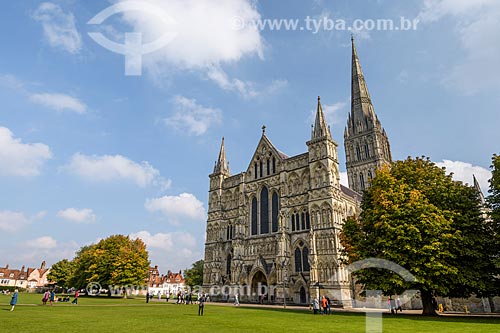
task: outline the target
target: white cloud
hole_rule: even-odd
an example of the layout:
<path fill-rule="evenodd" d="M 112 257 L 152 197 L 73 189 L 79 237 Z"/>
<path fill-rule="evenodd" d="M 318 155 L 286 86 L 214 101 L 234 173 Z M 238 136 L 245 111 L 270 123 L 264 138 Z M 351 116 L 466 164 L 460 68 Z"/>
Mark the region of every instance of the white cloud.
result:
<path fill-rule="evenodd" d="M 49 44 L 53 47 L 62 49 L 72 54 L 76 54 L 79 53 L 82 47 L 82 41 L 81 36 L 77 30 L 75 23 L 75 16 L 70 12 L 65 12 L 59 5 L 49 2 L 45 2 L 40 4 L 33 14 L 33 19 L 34 19 L 42 24 L 44 35 Z"/>
<path fill-rule="evenodd" d="M 175 33 L 176 37 L 163 48 L 144 57 L 144 65 L 147 71 L 155 77 L 159 77 L 172 72 L 172 68 L 180 70 L 196 71 L 213 81 L 223 89 L 237 92 L 246 97 L 254 97 L 258 94 L 253 83 L 238 79 L 230 79 L 221 67 L 225 64 L 232 64 L 247 56 L 255 56 L 263 58 L 264 43 L 259 31 L 248 24 L 237 27 L 235 23 L 254 21 L 261 18 L 253 0 L 221 0 L 217 1 L 203 0 L 192 1 L 178 0 L 143 0 L 147 3 L 158 8 L 157 15 L 169 16 L 176 24 L 169 24 L 167 19 L 156 18 L 149 13 L 138 11 L 128 11 L 123 14 L 124 21 L 131 25 L 134 30 L 143 34 L 143 40 L 154 41 L 167 32 Z"/>
<path fill-rule="evenodd" d="M 70 163 L 63 168 L 81 177 L 93 181 L 109 181 L 124 180 L 132 182 L 141 187 L 145 187 L 151 185 L 159 186 L 166 190 L 172 182 L 161 177 L 160 172 L 148 163 L 144 161 L 140 163 L 135 162 L 121 155 L 106 155 L 98 156 L 94 155 L 90 156 L 77 153 L 72 156 Z"/>
<path fill-rule="evenodd" d="M 0 230 L 7 232 L 13 232 L 18 230 L 29 224 L 31 222 L 29 218 L 26 217 L 23 213 L 10 211 L 0 211 Z"/>
<path fill-rule="evenodd" d="M 83 102 L 76 98 L 65 94 L 57 93 L 38 93 L 30 95 L 30 100 L 33 102 L 55 110 L 60 112 L 65 111 L 71 111 L 80 114 L 86 113 L 87 106 Z"/>
<path fill-rule="evenodd" d="M 176 232 L 152 234 L 147 231 L 140 231 L 129 235 L 131 239 L 141 238 L 147 246 L 148 251 L 150 254 L 151 263 L 154 265 L 158 265 L 164 270 L 175 270 L 189 268 L 193 262 L 202 258 L 202 254 L 197 247 L 197 242 L 194 236 L 187 232 Z"/>
<path fill-rule="evenodd" d="M 38 238 L 26 241 L 24 244 L 27 247 L 37 249 L 52 249 L 56 247 L 57 245 L 57 241 L 51 237 L 49 236 L 43 236 Z"/>
<path fill-rule="evenodd" d="M 7 127 L 0 127 L 0 175 L 19 176 L 24 176 L 26 177 L 39 175 L 44 162 L 52 157 L 52 153 L 47 145 L 40 143 L 24 143 L 19 139 L 14 137 L 12 132 Z"/>
<path fill-rule="evenodd" d="M 92 223 L 96 221 L 96 216 L 93 211 L 93 210 L 88 208 L 82 209 L 68 208 L 64 210 L 60 210 L 57 214 L 57 216 L 67 220 L 72 221 L 78 223 Z"/>
<path fill-rule="evenodd" d="M 182 96 L 176 96 L 173 101 L 174 105 L 174 111 L 172 115 L 164 119 L 164 123 L 168 126 L 179 131 L 186 132 L 191 135 L 196 135 L 198 136 L 204 134 L 210 127 L 221 123 L 222 119 L 222 114 L 221 110 L 217 109 L 204 107 L 196 102 L 196 100 L 187 98 Z"/>
<path fill-rule="evenodd" d="M 345 185 L 343 186 L 349 187 L 348 182 L 348 177 L 347 172 L 340 172 L 340 184 Z"/>
<path fill-rule="evenodd" d="M 446 17 L 454 17 L 456 24 L 456 31 L 466 55 L 456 63 L 452 67 L 443 79 L 443 84 L 453 88 L 457 88 L 467 94 L 475 94 L 485 90 L 500 90 L 500 85 L 498 78 L 500 71 L 500 36 L 497 32 L 500 21 L 500 2 L 495 0 L 479 0 L 475 1 L 463 0 L 429 0 L 424 3 L 424 7 L 418 17 L 423 23 L 430 24 Z"/>
<path fill-rule="evenodd" d="M 204 220 L 206 216 L 204 207 L 202 202 L 197 199 L 193 194 L 187 193 L 183 193 L 177 196 L 165 196 L 153 199 L 147 199 L 145 203 L 145 208 L 151 212 L 159 212 L 166 216 L 170 223 L 179 224 L 182 219 L 200 220 Z"/>
<path fill-rule="evenodd" d="M 458 180 L 471 185 L 473 184 L 473 176 L 474 174 L 479 183 L 484 194 L 488 192 L 489 186 L 488 180 L 492 177 L 490 170 L 480 166 L 475 166 L 470 163 L 458 161 L 444 160 L 435 164 L 441 167 L 445 167 L 447 174 L 453 173 L 453 179 Z"/>

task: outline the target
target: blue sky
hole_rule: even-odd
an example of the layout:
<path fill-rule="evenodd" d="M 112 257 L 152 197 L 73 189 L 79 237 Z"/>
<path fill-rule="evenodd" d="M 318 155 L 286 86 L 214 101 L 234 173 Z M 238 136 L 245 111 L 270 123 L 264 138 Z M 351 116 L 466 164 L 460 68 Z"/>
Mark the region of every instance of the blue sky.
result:
<path fill-rule="evenodd" d="M 147 243 L 153 265 L 157 263 L 162 271 L 183 269 L 202 257 L 207 203 L 208 177 L 218 153 L 222 135 L 225 139 L 227 155 L 233 174 L 245 170 L 260 137 L 262 124 L 267 125 L 267 135 L 279 149 L 291 156 L 305 151 L 318 94 L 321 98 L 335 140 L 339 143 L 341 170 L 345 171 L 343 132 L 350 106 L 350 34 L 354 33 L 359 56 L 376 111 L 389 136 L 394 159 L 425 155 L 454 173 L 456 178 L 470 183 L 474 172 L 486 193 L 491 155 L 498 152 L 500 109 L 500 35 L 496 32 L 500 23 L 500 4 L 494 0 L 370 1 L 287 1 L 222 0 L 218 1 L 145 0 L 153 11 L 131 10 L 114 14 L 98 26 L 86 23 L 112 4 L 131 5 L 123 1 L 94 1 L 57 0 L 6 2 L 1 10 L 0 113 L 0 264 L 38 266 L 43 259 L 51 264 L 63 258 L 72 258 L 75 250 L 109 235 L 120 233 L 142 238 Z M 118 43 L 123 43 L 127 32 L 141 33 L 144 44 L 169 32 L 174 37 L 159 50 L 142 56 L 142 75 L 125 75 L 125 58 L 96 43 L 87 33 L 98 32 Z M 402 18 L 419 21 L 415 29 L 402 31 L 364 28 L 331 30 L 325 21 L 344 22 L 348 28 L 357 20 L 391 19 L 398 27 Z M 266 19 L 298 20 L 297 29 L 255 28 L 255 23 Z M 315 21 L 320 29 L 309 30 L 305 25 L 306 19 Z M 167 25 L 162 14 L 173 20 Z"/>

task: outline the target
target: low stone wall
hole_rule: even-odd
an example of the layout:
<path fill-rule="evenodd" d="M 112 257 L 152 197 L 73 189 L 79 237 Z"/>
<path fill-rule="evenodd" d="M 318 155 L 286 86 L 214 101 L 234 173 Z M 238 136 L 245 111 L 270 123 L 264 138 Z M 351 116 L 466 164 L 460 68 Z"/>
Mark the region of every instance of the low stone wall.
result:
<path fill-rule="evenodd" d="M 500 297 L 484 298 L 479 298 L 474 296 L 467 298 L 450 298 L 436 297 L 438 304 L 442 304 L 444 311 L 457 312 L 465 312 L 467 311 L 471 313 L 481 313 L 500 312 Z"/>

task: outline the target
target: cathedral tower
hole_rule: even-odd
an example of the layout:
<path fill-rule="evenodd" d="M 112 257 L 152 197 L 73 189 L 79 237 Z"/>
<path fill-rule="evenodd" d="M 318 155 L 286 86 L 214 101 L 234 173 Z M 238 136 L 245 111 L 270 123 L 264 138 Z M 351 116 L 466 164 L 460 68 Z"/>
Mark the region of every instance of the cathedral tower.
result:
<path fill-rule="evenodd" d="M 351 38 L 352 46 L 351 110 L 345 130 L 344 135 L 344 141 L 346 156 L 346 165 L 348 176 L 349 187 L 356 192 L 361 193 L 370 186 L 370 181 L 375 175 L 375 170 L 383 166 L 392 162 L 389 140 L 374 110 L 356 50 L 353 37 Z"/>

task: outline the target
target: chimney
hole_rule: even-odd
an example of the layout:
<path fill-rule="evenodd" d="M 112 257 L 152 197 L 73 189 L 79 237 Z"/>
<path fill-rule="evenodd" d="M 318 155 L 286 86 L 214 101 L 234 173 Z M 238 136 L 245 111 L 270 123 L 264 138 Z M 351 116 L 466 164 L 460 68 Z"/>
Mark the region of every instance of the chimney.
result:
<path fill-rule="evenodd" d="M 6 264 L 6 265 L 5 269 L 9 269 L 9 264 Z"/>
<path fill-rule="evenodd" d="M 21 272 L 23 272 L 25 268 L 24 264 L 21 269 Z"/>
<path fill-rule="evenodd" d="M 45 269 L 46 263 L 45 261 L 42 261 L 40 269 L 42 270 Z"/>

